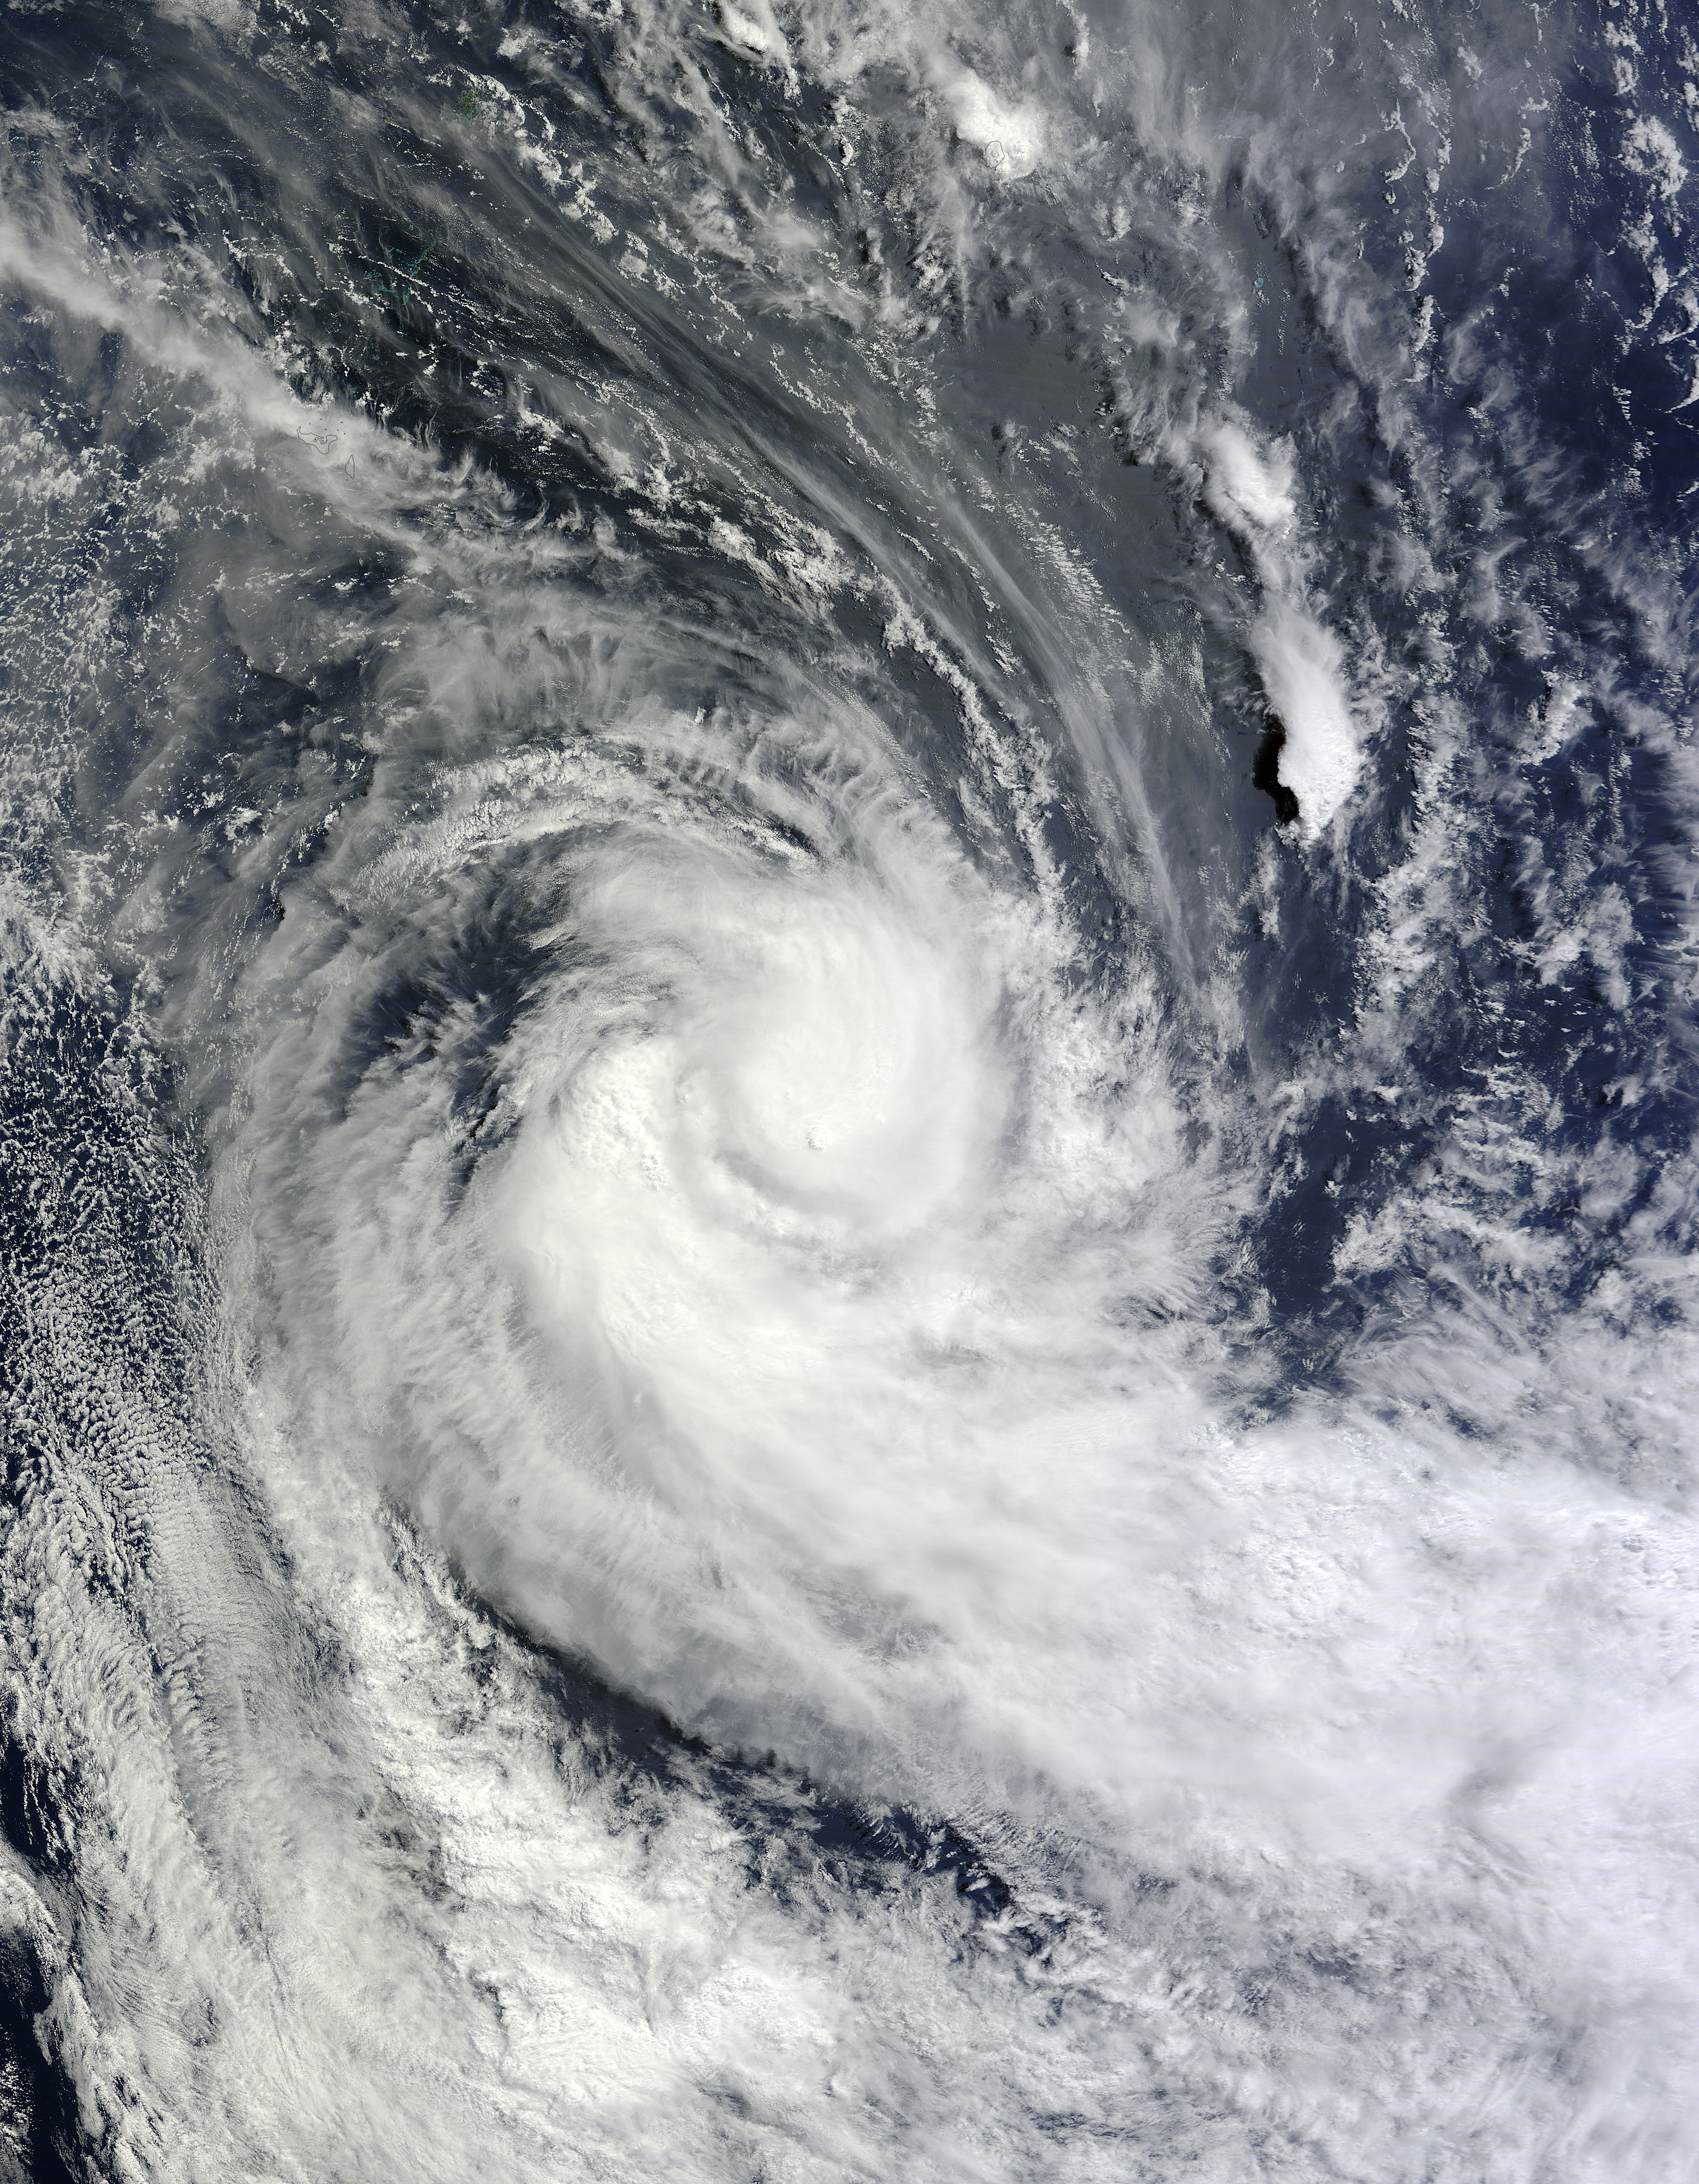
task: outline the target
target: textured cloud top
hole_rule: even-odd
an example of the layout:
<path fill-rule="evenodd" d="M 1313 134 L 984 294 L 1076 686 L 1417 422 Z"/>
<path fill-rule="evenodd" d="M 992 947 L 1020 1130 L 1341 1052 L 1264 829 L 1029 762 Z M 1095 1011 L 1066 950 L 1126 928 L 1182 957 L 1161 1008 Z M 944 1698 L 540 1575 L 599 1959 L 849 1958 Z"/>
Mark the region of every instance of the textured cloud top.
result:
<path fill-rule="evenodd" d="M 1436 11 L 650 4 L 63 5 L 9 11 L 0 229 L 0 593 L 7 643 L 0 824 L 0 1592 L 8 1699 L 0 1812 L 0 2178 L 437 2184 L 515 2179 L 1605 2184 L 1692 2176 L 1695 1526 L 1692 536 L 1699 295 L 1691 228 L 1699 50 L 1655 9 Z"/>

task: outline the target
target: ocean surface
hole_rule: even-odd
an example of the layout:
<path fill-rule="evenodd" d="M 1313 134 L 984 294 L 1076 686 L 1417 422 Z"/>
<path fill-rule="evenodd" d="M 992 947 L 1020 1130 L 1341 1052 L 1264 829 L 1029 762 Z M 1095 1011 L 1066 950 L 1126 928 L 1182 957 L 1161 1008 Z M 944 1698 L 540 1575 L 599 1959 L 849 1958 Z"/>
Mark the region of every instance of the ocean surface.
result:
<path fill-rule="evenodd" d="M 10 0 L 0 15 L 0 2184 L 1677 2184 L 1699 2177 L 1699 1336 L 1695 1336 L 1699 17 L 1676 3 L 891 0 Z"/>

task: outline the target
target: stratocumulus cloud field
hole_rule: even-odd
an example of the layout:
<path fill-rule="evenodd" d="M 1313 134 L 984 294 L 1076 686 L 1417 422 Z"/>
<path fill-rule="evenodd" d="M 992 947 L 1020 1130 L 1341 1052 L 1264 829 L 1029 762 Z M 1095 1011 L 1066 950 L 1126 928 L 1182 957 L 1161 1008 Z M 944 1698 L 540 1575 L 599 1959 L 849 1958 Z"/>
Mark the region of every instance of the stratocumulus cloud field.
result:
<path fill-rule="evenodd" d="M 1674 10 L 939 6 L 161 4 L 64 0 L 0 17 L 8 134 L 0 242 L 5 1450 L 0 2178 L 25 2180 L 972 2180 L 1612 2184 L 1697 2174 L 1694 1435 L 1694 511 L 1699 505 L 1699 47 Z"/>

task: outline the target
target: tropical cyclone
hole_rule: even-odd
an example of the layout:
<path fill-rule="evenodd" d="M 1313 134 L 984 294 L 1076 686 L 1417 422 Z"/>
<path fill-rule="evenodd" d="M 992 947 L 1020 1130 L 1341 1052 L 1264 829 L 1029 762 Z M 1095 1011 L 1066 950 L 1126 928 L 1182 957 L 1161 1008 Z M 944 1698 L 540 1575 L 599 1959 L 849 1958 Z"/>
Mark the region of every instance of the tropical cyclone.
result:
<path fill-rule="evenodd" d="M 1610 2180 L 1692 2174 L 1693 1930 L 1684 1864 L 1692 1724 L 1691 722 L 1693 47 L 1655 10 L 1440 17 L 962 7 L 101 8 L 8 18 L 0 561 L 9 680 L 1 788 L 6 1724 L 0 2175 L 167 2179 L 790 2178 Z"/>

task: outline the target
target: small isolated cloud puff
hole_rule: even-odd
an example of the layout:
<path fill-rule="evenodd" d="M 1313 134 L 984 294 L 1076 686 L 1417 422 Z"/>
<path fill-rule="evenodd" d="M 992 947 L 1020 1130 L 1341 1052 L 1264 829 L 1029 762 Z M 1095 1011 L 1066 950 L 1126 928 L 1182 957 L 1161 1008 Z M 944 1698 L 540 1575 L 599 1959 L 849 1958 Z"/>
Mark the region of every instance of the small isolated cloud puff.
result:
<path fill-rule="evenodd" d="M 1285 731 L 1278 766 L 1279 778 L 1298 800 L 1301 826 L 1306 838 L 1314 838 L 1346 801 L 1356 784 L 1362 765 L 1361 737 L 1351 709 L 1342 654 L 1337 639 L 1304 610 L 1284 602 L 1267 610 L 1251 631 L 1251 644 L 1272 710 Z"/>
<path fill-rule="evenodd" d="M 1200 436 L 1199 445 L 1207 464 L 1204 497 L 1212 511 L 1234 532 L 1254 541 L 1261 535 L 1288 530 L 1295 521 L 1295 465 L 1290 444 L 1283 442 L 1261 452 L 1244 428 L 1225 420 Z"/>
<path fill-rule="evenodd" d="M 788 45 L 766 0 L 749 0 L 747 8 L 734 7 L 728 0 L 719 0 L 716 13 L 723 39 L 737 48 L 774 60 L 788 68 L 790 58 Z"/>
<path fill-rule="evenodd" d="M 1034 115 L 1004 103 L 978 75 L 965 71 L 942 82 L 939 88 L 956 138 L 978 149 L 987 164 L 1005 179 L 1018 179 L 1033 170 L 1042 150 L 1042 127 Z"/>
<path fill-rule="evenodd" d="M 1643 118 L 1637 120 L 1626 131 L 1624 164 L 1633 172 L 1649 178 L 1663 198 L 1673 200 L 1685 182 L 1686 169 L 1674 136 L 1665 124 L 1654 119 Z"/>

